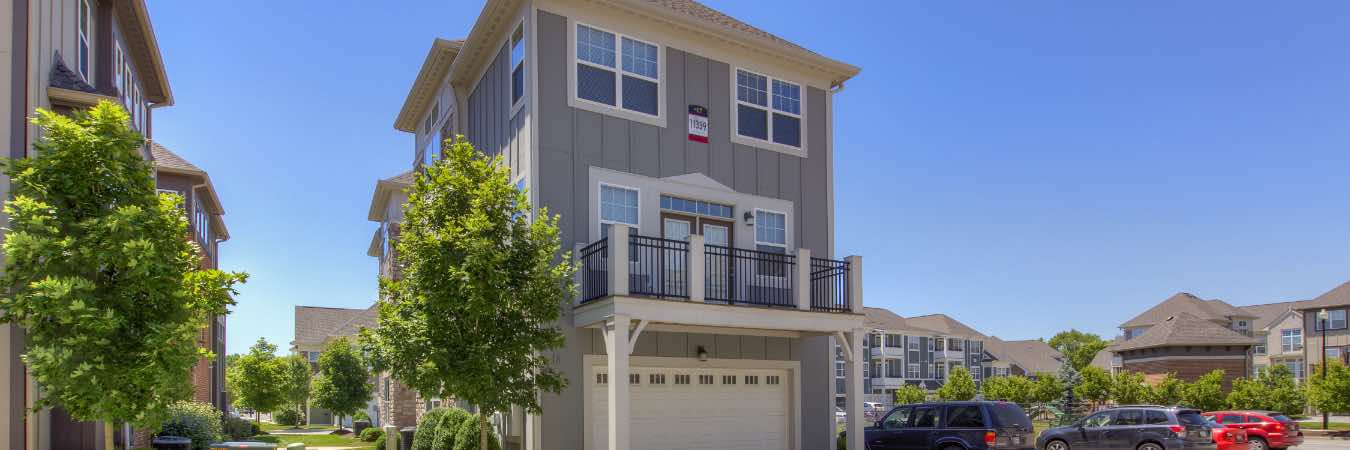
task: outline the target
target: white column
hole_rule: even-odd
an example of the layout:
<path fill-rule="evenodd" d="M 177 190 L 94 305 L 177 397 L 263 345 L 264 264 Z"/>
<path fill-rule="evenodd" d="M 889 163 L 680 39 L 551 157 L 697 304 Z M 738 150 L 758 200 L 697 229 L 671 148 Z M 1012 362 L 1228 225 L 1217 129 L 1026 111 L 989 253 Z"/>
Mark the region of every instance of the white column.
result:
<path fill-rule="evenodd" d="M 852 255 L 845 258 L 849 268 L 848 280 L 847 281 L 850 306 L 853 313 L 862 313 L 863 309 L 863 295 L 862 272 L 863 266 L 861 256 Z"/>
<path fill-rule="evenodd" d="M 386 445 L 384 449 L 375 449 L 378 450 L 398 450 L 399 446 L 399 440 L 401 437 L 398 427 L 393 425 L 384 425 L 383 430 L 386 440 Z"/>
<path fill-rule="evenodd" d="M 687 271 L 688 275 L 690 301 L 695 302 L 704 302 L 706 297 L 705 289 L 706 285 L 705 237 L 700 234 L 695 234 L 689 236 L 689 258 Z"/>
<path fill-rule="evenodd" d="M 608 242 L 609 264 L 608 271 L 610 278 L 610 296 L 627 296 L 629 292 L 629 236 L 630 228 L 625 225 L 612 225 Z"/>
<path fill-rule="evenodd" d="M 606 323 L 605 343 L 608 352 L 607 365 L 609 380 L 607 385 L 608 395 L 608 450 L 626 450 L 630 449 L 629 420 L 630 403 L 629 388 L 629 326 L 632 318 L 622 315 L 616 315 Z"/>
<path fill-rule="evenodd" d="M 797 309 L 801 310 L 809 310 L 811 306 L 811 250 L 804 248 L 798 248 L 796 258 L 796 281 L 795 285 Z"/>
<path fill-rule="evenodd" d="M 846 406 L 847 420 L 846 424 L 847 450 L 865 450 L 864 442 L 863 391 L 862 364 L 866 363 L 858 350 L 862 348 L 862 337 L 865 329 L 857 328 L 846 334 L 849 343 L 848 347 L 850 355 L 846 359 L 845 381 L 846 393 Z"/>

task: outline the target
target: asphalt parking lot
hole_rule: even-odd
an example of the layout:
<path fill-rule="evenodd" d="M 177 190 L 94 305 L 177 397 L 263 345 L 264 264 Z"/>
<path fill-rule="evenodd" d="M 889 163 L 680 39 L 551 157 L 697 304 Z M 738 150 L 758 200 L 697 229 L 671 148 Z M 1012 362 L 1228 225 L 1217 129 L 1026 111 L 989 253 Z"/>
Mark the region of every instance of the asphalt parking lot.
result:
<path fill-rule="evenodd" d="M 1290 450 L 1343 450 L 1350 449 L 1350 440 L 1313 439 L 1308 437 L 1302 445 L 1294 447 Z"/>

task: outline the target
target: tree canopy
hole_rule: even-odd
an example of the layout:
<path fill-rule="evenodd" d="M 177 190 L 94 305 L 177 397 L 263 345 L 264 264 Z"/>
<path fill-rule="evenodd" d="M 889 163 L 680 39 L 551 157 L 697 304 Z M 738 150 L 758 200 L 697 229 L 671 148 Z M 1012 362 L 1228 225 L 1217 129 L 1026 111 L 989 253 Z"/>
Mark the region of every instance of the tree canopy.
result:
<path fill-rule="evenodd" d="M 938 399 L 946 401 L 961 401 L 973 399 L 977 395 L 978 390 L 970 373 L 964 366 L 956 366 L 950 370 L 944 383 L 936 392 Z"/>
<path fill-rule="evenodd" d="M 1206 411 L 1214 411 L 1223 408 L 1226 402 L 1226 398 L 1222 385 L 1224 370 L 1216 369 L 1201 376 L 1191 383 L 1186 384 L 1182 396 L 1184 405 Z"/>
<path fill-rule="evenodd" d="M 1186 388 L 1186 383 L 1182 380 L 1178 378 L 1172 373 L 1168 373 L 1166 376 L 1150 389 L 1150 401 L 1157 404 L 1169 406 L 1178 405 L 1183 399 L 1183 395 Z"/>
<path fill-rule="evenodd" d="M 1000 400 L 1023 404 L 1032 403 L 1035 386 L 1033 381 L 1023 376 L 1013 375 L 1011 376 L 1003 376 L 991 377 L 984 380 L 981 386 L 984 400 Z"/>
<path fill-rule="evenodd" d="M 1079 400 L 1097 403 L 1105 402 L 1110 399 L 1113 382 L 1110 374 L 1098 367 L 1089 365 L 1081 371 L 1081 381 L 1074 389 L 1074 394 Z"/>
<path fill-rule="evenodd" d="M 277 347 L 260 337 L 257 342 L 227 370 L 227 382 L 234 397 L 233 402 L 236 406 L 253 409 L 259 413 L 276 411 L 286 399 L 285 385 L 286 381 L 284 361 L 275 355 Z M 254 419 L 260 421 L 260 414 Z"/>
<path fill-rule="evenodd" d="M 62 406 L 74 419 L 128 422 L 139 427 L 154 427 L 168 417 L 170 404 L 191 396 L 190 369 L 211 353 L 197 346 L 197 336 L 214 316 L 227 314 L 237 284 L 246 281 L 247 274 L 201 269 L 202 251 L 186 238 L 191 233 L 180 196 L 157 193 L 151 164 L 141 156 L 145 140 L 128 125 L 128 114 L 114 103 L 104 101 L 89 110 L 66 116 L 38 108 L 32 122 L 41 129 L 33 157 L 2 160 L 14 196 L 3 207 L 10 219 L 4 242 L 3 283 L 10 287 L 0 300 L 0 321 L 24 327 L 27 337 L 21 358 L 33 380 L 42 387 L 42 395 L 35 399 L 35 407 Z"/>
<path fill-rule="evenodd" d="M 306 414 L 306 406 L 309 400 L 312 378 L 312 369 L 307 359 L 302 354 L 293 354 L 283 359 L 282 365 L 283 377 L 283 383 L 282 390 L 286 401 L 291 405 L 287 407 L 293 407 L 302 415 Z"/>
<path fill-rule="evenodd" d="M 1054 374 L 1046 373 L 1038 373 L 1034 379 L 1031 394 L 1030 401 L 1038 403 L 1047 403 L 1056 401 L 1063 397 L 1065 389 L 1059 377 Z"/>
<path fill-rule="evenodd" d="M 894 400 L 896 404 L 909 404 L 920 403 L 926 400 L 928 394 L 926 390 L 919 386 L 914 384 L 907 384 L 899 388 L 894 391 Z"/>
<path fill-rule="evenodd" d="M 1055 334 L 1047 343 L 1047 344 L 1064 355 L 1067 361 L 1075 370 L 1082 371 L 1089 365 L 1098 352 L 1104 349 L 1109 344 L 1098 335 L 1073 329 Z"/>
<path fill-rule="evenodd" d="M 318 372 L 312 379 L 311 395 L 315 404 L 321 408 L 332 411 L 338 418 L 349 417 L 365 407 L 372 397 L 374 386 L 369 381 L 371 375 L 366 363 L 351 342 L 344 337 L 340 337 L 329 342 L 321 353 L 318 359 Z"/>
<path fill-rule="evenodd" d="M 1309 403 L 1318 410 L 1338 413 L 1350 411 L 1350 368 L 1333 359 L 1330 364 L 1323 365 L 1319 364 L 1307 379 L 1308 386 L 1307 393 Z"/>
<path fill-rule="evenodd" d="M 1145 402 L 1151 395 L 1150 387 L 1145 383 L 1143 374 L 1136 372 L 1121 370 L 1112 377 L 1111 394 L 1112 399 L 1118 404 L 1139 404 Z"/>

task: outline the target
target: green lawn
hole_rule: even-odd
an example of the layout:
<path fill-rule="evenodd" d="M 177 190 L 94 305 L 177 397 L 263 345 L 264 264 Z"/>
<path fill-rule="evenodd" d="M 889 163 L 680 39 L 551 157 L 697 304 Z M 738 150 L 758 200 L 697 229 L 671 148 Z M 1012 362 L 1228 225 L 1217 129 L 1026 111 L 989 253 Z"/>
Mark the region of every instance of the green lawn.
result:
<path fill-rule="evenodd" d="M 1302 429 L 1314 429 L 1318 430 L 1322 429 L 1322 423 L 1320 419 L 1316 420 L 1299 421 L 1299 424 Z M 1341 430 L 1350 430 L 1350 423 L 1340 422 L 1329 422 L 1329 429 L 1334 431 Z"/>
<path fill-rule="evenodd" d="M 294 443 L 302 443 L 309 447 L 325 446 L 330 447 L 350 447 L 374 450 L 374 443 L 361 441 L 350 435 L 333 435 L 325 434 L 323 435 L 263 435 L 255 436 L 245 440 L 273 443 L 281 447 Z"/>
<path fill-rule="evenodd" d="M 332 425 L 309 425 L 301 427 L 280 425 L 269 422 L 261 422 L 260 429 L 265 432 L 271 432 L 281 430 L 334 430 L 337 428 Z"/>

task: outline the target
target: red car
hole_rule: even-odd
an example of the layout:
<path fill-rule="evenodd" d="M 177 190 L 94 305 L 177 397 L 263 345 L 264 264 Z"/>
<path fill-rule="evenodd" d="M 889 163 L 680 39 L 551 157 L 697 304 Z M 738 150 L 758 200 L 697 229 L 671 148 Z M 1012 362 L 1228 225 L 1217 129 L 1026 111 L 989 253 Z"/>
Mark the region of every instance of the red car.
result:
<path fill-rule="evenodd" d="M 1209 423 L 1214 427 L 1211 433 L 1213 440 L 1217 445 L 1217 450 L 1251 450 L 1252 447 L 1248 440 L 1248 435 L 1246 430 L 1235 428 L 1228 428 L 1222 425 L 1216 423 L 1211 419 Z"/>
<path fill-rule="evenodd" d="M 1215 422 L 1228 428 L 1246 430 L 1251 450 L 1283 449 L 1303 444 L 1303 436 L 1297 423 L 1281 413 L 1268 411 L 1217 411 L 1203 413 L 1208 417 L 1212 417 Z"/>

